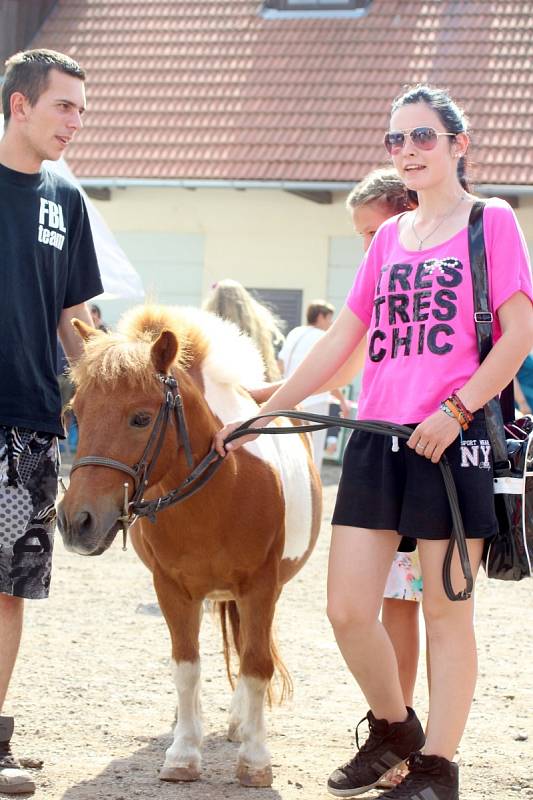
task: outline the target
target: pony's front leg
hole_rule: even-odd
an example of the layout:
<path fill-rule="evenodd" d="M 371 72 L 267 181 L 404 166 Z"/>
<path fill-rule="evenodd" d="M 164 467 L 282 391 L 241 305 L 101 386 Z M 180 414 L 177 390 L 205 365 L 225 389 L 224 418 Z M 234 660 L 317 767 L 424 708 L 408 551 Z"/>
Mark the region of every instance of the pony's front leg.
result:
<path fill-rule="evenodd" d="M 266 742 L 266 727 L 264 713 L 265 695 L 274 671 L 274 665 L 271 652 L 271 632 L 275 603 L 279 590 L 273 583 L 267 581 L 259 592 L 256 586 L 253 592 L 237 601 L 240 615 L 241 647 L 241 666 L 235 701 L 239 702 L 239 710 L 242 716 L 238 731 L 242 743 L 238 753 L 237 776 L 243 786 L 264 787 L 272 785 L 271 757 Z"/>
<path fill-rule="evenodd" d="M 200 666 L 198 640 L 201 615 L 201 604 L 192 602 L 184 598 L 176 585 L 160 576 L 153 576 L 159 601 L 170 631 L 172 642 L 172 671 L 178 695 L 178 717 L 174 732 L 173 742 L 167 750 L 164 764 L 160 772 L 160 779 L 167 781 L 194 781 L 200 777 L 202 732 L 200 694 Z"/>

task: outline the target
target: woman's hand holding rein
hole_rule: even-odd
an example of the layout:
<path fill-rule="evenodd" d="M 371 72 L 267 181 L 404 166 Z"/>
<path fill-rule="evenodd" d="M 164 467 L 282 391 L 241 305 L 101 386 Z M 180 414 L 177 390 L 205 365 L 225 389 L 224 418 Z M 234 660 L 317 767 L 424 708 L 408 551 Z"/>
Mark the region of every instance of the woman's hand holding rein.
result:
<path fill-rule="evenodd" d="M 459 422 L 439 409 L 415 428 L 411 436 L 407 441 L 407 445 L 418 454 L 429 459 L 434 463 L 438 462 L 446 448 L 456 439 L 461 429 Z"/>

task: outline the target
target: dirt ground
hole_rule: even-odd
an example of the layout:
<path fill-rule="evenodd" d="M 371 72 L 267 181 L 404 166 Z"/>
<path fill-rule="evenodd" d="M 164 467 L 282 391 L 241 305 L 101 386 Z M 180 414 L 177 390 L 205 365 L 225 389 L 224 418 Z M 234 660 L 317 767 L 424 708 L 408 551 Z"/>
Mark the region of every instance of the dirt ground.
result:
<path fill-rule="evenodd" d="M 66 554 L 58 537 L 51 599 L 27 604 L 25 635 L 5 712 L 17 714 L 16 750 L 20 755 L 44 759 L 44 768 L 34 771 L 41 800 L 129 800 L 133 798 L 204 800 L 251 797 L 255 800 L 288 800 L 326 797 L 325 781 L 330 771 L 352 754 L 354 724 L 367 712 L 364 700 L 342 663 L 325 615 L 325 581 L 330 519 L 339 468 L 325 467 L 325 505 L 323 527 L 317 549 L 300 575 L 287 586 L 278 607 L 277 628 L 281 652 L 295 682 L 294 698 L 287 704 L 267 713 L 274 778 L 272 789 L 242 789 L 233 777 L 238 745 L 226 742 L 225 734 L 230 693 L 224 670 L 218 626 L 208 613 L 205 617 L 202 632 L 204 739 L 203 777 L 196 784 L 168 784 L 157 779 L 170 740 L 176 693 L 170 676 L 168 635 L 164 621 L 158 612 L 150 577 L 131 549 L 123 554 L 118 540 L 105 555 L 92 559 Z M 461 747 L 462 800 L 533 800 L 533 643 L 532 582 L 511 585 L 482 578 L 478 584 L 477 623 L 479 635 L 480 677 L 468 728 Z M 422 716 L 427 706 L 423 652 L 417 691 L 417 708 Z"/>

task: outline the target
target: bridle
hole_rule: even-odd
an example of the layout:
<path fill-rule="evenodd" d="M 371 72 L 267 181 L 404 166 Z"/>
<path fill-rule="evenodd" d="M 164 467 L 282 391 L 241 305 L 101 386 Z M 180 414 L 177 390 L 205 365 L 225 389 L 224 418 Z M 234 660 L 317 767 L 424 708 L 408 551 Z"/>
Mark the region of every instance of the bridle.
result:
<path fill-rule="evenodd" d="M 164 500 L 189 484 L 194 477 L 199 477 L 194 470 L 176 490 L 155 500 L 146 502 L 142 500 L 163 445 L 170 419 L 174 415 L 178 447 L 183 446 L 188 466 L 192 469 L 193 465 L 192 451 L 185 416 L 182 399 L 176 379 L 171 375 L 156 373 L 156 378 L 163 384 L 165 395 L 152 428 L 148 441 L 139 461 L 132 467 L 118 460 L 102 456 L 91 455 L 82 457 L 73 463 L 71 473 L 84 466 L 102 466 L 120 471 L 128 475 L 133 481 L 133 494 L 130 500 L 128 496 L 129 487 L 127 481 L 124 485 L 124 499 L 122 516 L 118 518 L 123 530 L 123 549 L 125 549 L 129 526 L 140 516 L 148 516 L 153 520 L 156 512 L 167 505 Z"/>
<path fill-rule="evenodd" d="M 84 456 L 72 464 L 71 473 L 83 466 L 102 466 L 121 471 L 133 479 L 134 491 L 132 498 L 128 498 L 129 483 L 124 484 L 123 514 L 118 519 L 123 529 L 123 549 L 126 549 L 128 528 L 138 517 L 147 517 L 154 523 L 156 513 L 193 495 L 207 483 L 224 461 L 213 447 L 194 468 L 192 450 L 188 433 L 182 399 L 176 379 L 171 375 L 156 373 L 156 377 L 164 385 L 165 397 L 152 428 L 147 444 L 139 461 L 132 467 L 120 461 L 102 456 Z M 449 502 L 453 525 L 452 532 L 443 565 L 443 582 L 449 600 L 466 600 L 472 595 L 473 580 L 457 493 L 450 467 L 446 455 L 442 455 L 439 464 Z M 249 434 L 252 423 L 260 419 L 282 417 L 297 419 L 311 424 L 301 426 L 279 426 L 254 429 L 254 433 L 280 434 L 321 430 L 337 426 L 408 439 L 413 431 L 409 427 L 388 422 L 342 419 L 298 411 L 283 411 L 262 414 L 247 420 L 225 439 L 225 443 Z M 175 489 L 153 500 L 145 501 L 143 496 L 163 445 L 169 422 L 173 415 L 175 420 L 178 448 L 182 446 L 191 472 Z M 457 546 L 466 587 L 456 593 L 453 588 L 451 577 L 451 563 L 455 546 Z"/>

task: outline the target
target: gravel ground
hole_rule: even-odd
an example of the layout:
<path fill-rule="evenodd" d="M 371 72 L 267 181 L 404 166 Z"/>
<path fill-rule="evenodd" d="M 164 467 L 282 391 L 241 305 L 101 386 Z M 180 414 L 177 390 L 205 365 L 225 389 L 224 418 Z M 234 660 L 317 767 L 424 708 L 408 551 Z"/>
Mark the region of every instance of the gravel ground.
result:
<path fill-rule="evenodd" d="M 150 577 L 131 549 L 124 554 L 118 541 L 102 558 L 86 559 L 65 553 L 58 536 L 51 600 L 28 603 L 24 638 L 5 713 L 17 713 L 16 750 L 22 756 L 42 759 L 45 767 L 34 772 L 41 800 L 129 800 L 133 798 L 185 798 L 189 800 L 251 797 L 255 800 L 326 798 L 324 784 L 328 773 L 351 753 L 354 725 L 366 713 L 365 701 L 341 662 L 325 614 L 325 580 L 330 520 L 339 467 L 326 465 L 324 523 L 318 546 L 306 567 L 286 588 L 278 607 L 277 628 L 281 652 L 295 682 L 294 699 L 268 712 L 269 742 L 273 759 L 274 781 L 271 789 L 242 789 L 234 780 L 237 746 L 224 739 L 230 695 L 221 654 L 221 639 L 216 620 L 206 614 L 202 631 L 204 728 L 205 734 L 202 780 L 194 784 L 168 784 L 157 779 L 170 738 L 175 708 L 175 692 L 170 675 L 168 633 L 158 610 Z M 461 747 L 462 800 L 533 800 L 532 732 L 533 684 L 531 582 L 511 585 L 479 580 L 477 615 L 481 675 L 468 728 Z M 424 660 L 422 653 L 416 704 L 422 716 L 427 705 Z"/>

